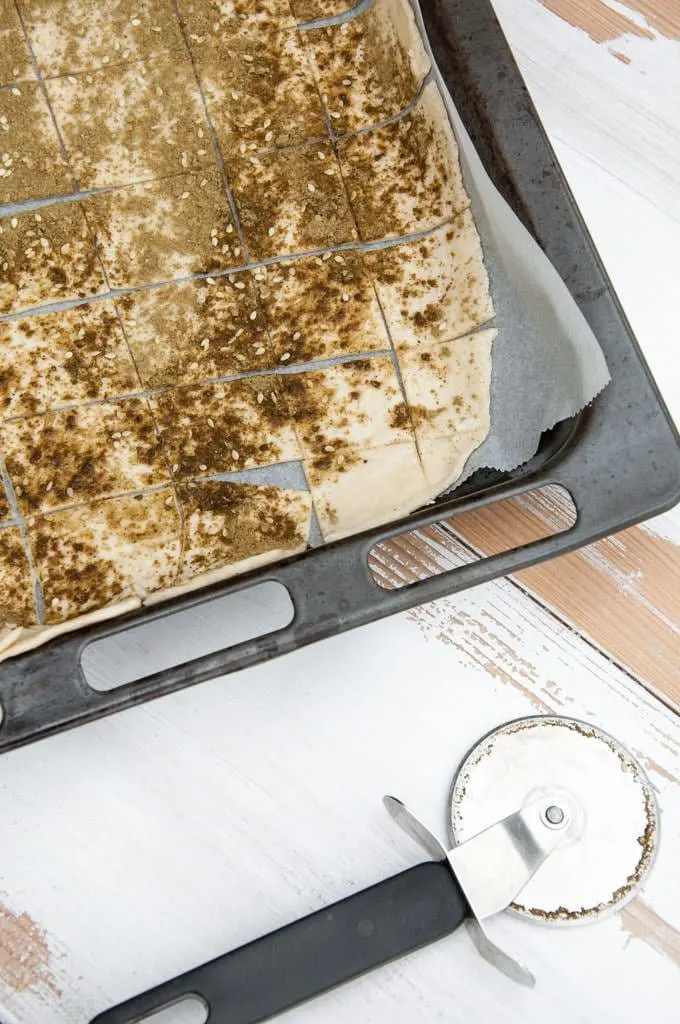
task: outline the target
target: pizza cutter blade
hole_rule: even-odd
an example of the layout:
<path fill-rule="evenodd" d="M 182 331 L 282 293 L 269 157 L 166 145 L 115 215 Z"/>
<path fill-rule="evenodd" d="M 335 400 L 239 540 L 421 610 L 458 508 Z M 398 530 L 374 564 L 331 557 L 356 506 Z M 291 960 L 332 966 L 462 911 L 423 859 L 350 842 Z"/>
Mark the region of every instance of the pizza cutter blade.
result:
<path fill-rule="evenodd" d="M 99 1015 L 91 1024 L 152 1024 L 155 1013 L 193 995 L 205 1001 L 211 1024 L 255 1024 L 450 933 L 466 921 L 479 954 L 508 977 L 528 987 L 534 984 L 532 972 L 492 941 L 484 922 L 506 909 L 544 923 L 576 923 L 594 920 L 626 904 L 641 887 L 652 865 L 658 840 L 658 815 L 653 792 L 641 767 L 615 740 L 597 728 L 573 719 L 545 716 L 510 721 L 484 737 L 467 755 L 454 778 L 448 805 L 451 845 L 449 849 L 398 799 L 386 796 L 383 803 L 394 820 L 432 859 L 232 951 Z"/>

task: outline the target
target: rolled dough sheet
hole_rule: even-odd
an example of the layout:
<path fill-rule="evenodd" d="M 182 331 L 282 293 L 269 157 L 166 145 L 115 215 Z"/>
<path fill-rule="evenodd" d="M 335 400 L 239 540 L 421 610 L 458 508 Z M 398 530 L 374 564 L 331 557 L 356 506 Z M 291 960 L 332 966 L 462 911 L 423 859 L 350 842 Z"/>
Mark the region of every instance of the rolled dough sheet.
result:
<path fill-rule="evenodd" d="M 236 223 L 208 144 L 184 57 L 177 51 L 178 91 L 163 104 L 171 63 L 162 41 L 145 53 L 144 22 L 124 30 L 142 48 L 115 63 L 90 42 L 92 67 L 48 84 L 79 173 L 92 181 L 120 182 L 141 172 L 155 179 L 91 195 L 68 211 L 84 211 L 110 285 L 129 294 L 0 324 L 17 378 L 1 395 L 0 451 L 9 486 L 1 536 L 8 550 L 0 575 L 0 602 L 5 624 L 0 657 L 12 656 L 59 634 L 212 583 L 306 550 L 314 511 L 327 542 L 401 518 L 453 483 L 489 429 L 490 361 L 494 330 L 472 332 L 494 316 L 482 254 L 461 177 L 457 146 L 436 86 L 420 87 L 428 65 L 413 37 L 413 18 L 400 0 L 378 0 L 375 9 L 352 27 L 317 36 L 317 74 L 336 84 L 351 48 L 325 46 L 330 37 L 361 40 L 343 109 L 347 129 L 417 100 L 405 116 L 340 139 L 336 151 L 315 119 L 321 108 L 304 50 L 311 41 L 295 34 L 281 0 L 211 4 L 185 0 L 183 14 L 196 68 L 206 70 L 206 99 L 217 129 L 238 217 Z M 215 60 L 221 48 L 237 53 L 241 78 L 276 54 L 280 90 L 268 118 L 258 88 L 242 91 Z M 96 287 L 74 264 L 87 262 L 73 240 L 64 256 L 74 288 Z M 47 301 L 53 293 L 24 283 L 9 301 Z M 372 67 L 369 53 L 381 48 L 393 55 L 394 77 Z M 359 240 L 390 240 L 421 231 L 428 235 L 365 252 Z M 216 27 L 209 40 L 198 30 L 208 16 Z M 40 59 L 60 61 L 65 53 L 56 45 Z M 98 125 L 94 140 L 83 127 L 87 113 Z M 298 144 L 317 129 L 324 137 Z M 174 281 L 201 273 L 205 280 Z"/>

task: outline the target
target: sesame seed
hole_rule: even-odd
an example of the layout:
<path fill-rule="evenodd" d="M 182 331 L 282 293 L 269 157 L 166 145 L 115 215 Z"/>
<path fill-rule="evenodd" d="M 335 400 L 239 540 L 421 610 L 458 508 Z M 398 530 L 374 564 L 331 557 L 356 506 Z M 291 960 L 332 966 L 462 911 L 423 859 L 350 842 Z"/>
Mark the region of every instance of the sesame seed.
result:
<path fill-rule="evenodd" d="M 280 362 L 285 362 L 289 360 L 291 356 L 291 352 L 285 352 L 281 357 Z"/>
<path fill-rule="evenodd" d="M 74 493 L 74 489 L 71 487 L 67 487 L 66 492 L 68 497 L 73 497 Z"/>
<path fill-rule="evenodd" d="M 46 487 L 46 491 L 48 494 L 51 490 L 53 486 L 53 481 L 49 481 Z"/>
<path fill-rule="evenodd" d="M 341 115 L 339 112 L 332 111 L 329 112 L 332 119 L 339 119 Z"/>
<path fill-rule="evenodd" d="M 324 447 L 324 451 L 330 453 L 334 452 L 334 447 L 331 445 L 325 445 Z"/>
<path fill-rule="evenodd" d="M 239 451 L 238 453 L 235 449 L 231 451 L 231 456 L 234 461 L 238 461 L 240 457 Z"/>
<path fill-rule="evenodd" d="M 226 232 L 227 234 L 231 234 L 233 231 L 233 225 L 229 224 L 226 228 Z"/>
<path fill-rule="evenodd" d="M 207 469 L 207 465 L 205 464 L 199 464 L 199 470 L 205 472 Z"/>
<path fill-rule="evenodd" d="M 11 93 L 16 96 L 20 96 L 21 94 L 21 90 L 16 87 L 11 88 Z"/>
<path fill-rule="evenodd" d="M 445 322 L 440 322 L 438 326 L 438 330 L 441 331 L 445 331 L 447 326 Z"/>
<path fill-rule="evenodd" d="M 189 197 L 190 196 L 190 192 L 188 191 L 184 191 L 181 195 L 181 199 L 185 199 Z"/>
<path fill-rule="evenodd" d="M 236 281 L 234 284 L 235 288 L 239 290 L 243 290 L 246 288 L 246 284 L 242 281 Z"/>
<path fill-rule="evenodd" d="M 213 419 L 209 417 L 207 420 L 208 423 L 211 428 L 213 428 L 215 427 L 215 423 Z"/>
<path fill-rule="evenodd" d="M 210 345 L 210 339 L 208 338 L 204 338 L 200 343 L 201 347 L 205 350 L 207 351 Z"/>
<path fill-rule="evenodd" d="M 211 241 L 212 245 L 216 247 L 219 244 L 218 241 L 217 237 L 213 236 L 211 239 Z"/>
<path fill-rule="evenodd" d="M 350 296 L 346 293 L 343 293 L 342 296 L 342 301 L 345 302 L 349 301 Z"/>
<path fill-rule="evenodd" d="M 313 182 L 308 182 L 307 185 L 307 189 L 312 193 L 316 192 L 316 187 Z"/>
<path fill-rule="evenodd" d="M 268 236 L 271 237 L 275 234 L 275 228 L 271 226 L 268 230 Z M 14 227 L 17 224 L 13 224 Z"/>
<path fill-rule="evenodd" d="M 342 80 L 342 84 L 346 86 L 349 86 L 351 83 L 351 79 L 346 78 Z"/>
<path fill-rule="evenodd" d="M 344 263 L 344 259 L 341 255 L 337 254 L 334 257 L 334 261 L 338 263 L 342 264 Z"/>
<path fill-rule="evenodd" d="M 266 350 L 264 346 L 258 346 L 255 350 L 255 354 L 260 355 L 264 355 Z"/>
<path fill-rule="evenodd" d="M 320 160 L 325 160 L 326 156 L 325 152 L 321 151 L 317 151 L 317 155 Z"/>
<path fill-rule="evenodd" d="M 211 285 L 215 284 L 215 279 L 209 276 L 205 279 L 207 283 Z"/>
<path fill-rule="evenodd" d="M 13 217 L 10 222 L 12 228 L 16 228 L 18 224 L 18 219 L 15 217 Z"/>
<path fill-rule="evenodd" d="M 266 132 L 265 137 L 265 142 L 270 142 L 273 138 L 273 132 L 270 130 Z"/>
<path fill-rule="evenodd" d="M 232 90 L 231 94 L 233 99 L 237 101 L 240 97 L 240 95 L 236 90 Z"/>
<path fill-rule="evenodd" d="M 257 319 L 257 310 L 256 312 L 255 310 L 251 312 L 250 317 L 249 317 L 251 321 L 253 321 Z"/>
<path fill-rule="evenodd" d="M 261 405 L 264 399 L 264 395 L 261 391 L 257 393 L 257 403 Z"/>
<path fill-rule="evenodd" d="M 265 129 L 269 128 L 272 122 L 271 123 L 271 118 L 267 117 L 263 122 L 263 126 Z"/>
<path fill-rule="evenodd" d="M 299 331 L 295 331 L 293 335 L 293 340 L 295 341 L 299 340 L 301 336 L 301 332 Z"/>
<path fill-rule="evenodd" d="M 42 218 L 40 214 L 38 213 L 36 213 L 34 218 L 37 223 L 41 223 L 42 222 Z"/>
<path fill-rule="evenodd" d="M 244 461 L 244 467 L 249 468 L 256 465 L 255 458 L 249 457 Z"/>
<path fill-rule="evenodd" d="M 331 168 L 326 169 L 324 173 L 328 176 L 333 176 L 335 173 L 335 169 L 331 167 Z"/>

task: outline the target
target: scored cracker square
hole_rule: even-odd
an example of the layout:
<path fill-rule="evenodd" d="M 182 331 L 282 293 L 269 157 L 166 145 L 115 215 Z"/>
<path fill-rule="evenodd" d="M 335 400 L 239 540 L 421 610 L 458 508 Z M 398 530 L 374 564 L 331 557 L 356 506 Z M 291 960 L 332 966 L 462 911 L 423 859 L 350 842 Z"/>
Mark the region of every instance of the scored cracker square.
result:
<path fill-rule="evenodd" d="M 364 260 L 371 274 L 395 345 L 398 349 L 454 339 L 485 323 L 494 316 L 494 312 L 480 239 L 471 214 L 468 209 L 453 221 L 426 237 L 364 254 Z"/>
<path fill-rule="evenodd" d="M 25 77 L 33 77 L 32 65 L 24 37 L 21 25 L 13 0 L 1 0 L 0 5 L 0 86 L 7 85 Z"/>
<path fill-rule="evenodd" d="M 321 455 L 305 461 L 304 466 L 320 528 L 325 541 L 330 542 L 385 523 L 395 521 L 431 498 L 423 472 L 415 443 L 412 440 L 369 449 L 345 448 L 332 454 Z"/>
<path fill-rule="evenodd" d="M 28 530 L 44 598 L 46 624 L 59 623 L 75 616 L 130 597 L 141 597 L 173 583 L 179 566 L 181 528 L 175 497 L 171 487 L 152 493 L 113 498 L 35 518 L 29 525 Z"/>
<path fill-rule="evenodd" d="M 341 355 L 390 348 L 375 292 L 359 254 L 351 250 L 274 264 L 255 272 L 277 359 L 294 364 Z"/>
<path fill-rule="evenodd" d="M 37 621 L 33 582 L 23 539 L 17 527 L 0 528 L 0 628 L 35 625 Z"/>
<path fill-rule="evenodd" d="M 316 249 L 356 239 L 356 231 L 344 190 L 338 166 L 331 146 L 324 143 L 312 144 L 244 159 L 229 168 L 232 186 L 251 258 L 257 260 L 279 255 Z"/>
<path fill-rule="evenodd" d="M 237 471 L 254 466 L 278 463 L 299 458 L 299 450 L 286 405 L 276 379 L 269 375 L 224 383 L 182 387 L 155 396 L 149 400 L 159 428 L 163 449 L 175 477 L 196 476 Z"/>
<path fill-rule="evenodd" d="M 327 127 L 318 93 L 305 51 L 295 30 L 272 31 L 268 28 L 234 32 L 227 27 L 216 33 L 208 33 L 202 40 L 191 44 L 213 125 L 225 156 L 237 148 L 242 153 L 289 145 L 327 136 Z"/>
<path fill-rule="evenodd" d="M 152 417 L 144 399 L 130 399 L 119 402 L 92 405 L 32 418 L 7 422 L 0 427 L 0 448 L 4 453 L 6 466 L 20 505 L 27 512 L 45 511 L 122 492 L 135 491 L 167 482 L 169 474 L 161 453 Z"/>
<path fill-rule="evenodd" d="M 221 481 L 198 481 L 189 485 L 179 485 L 178 490 L 184 517 L 184 536 L 182 564 L 180 578 L 186 580 L 217 568 L 270 551 L 279 553 L 279 557 L 305 549 L 309 533 L 311 499 L 308 493 L 273 487 Z"/>
<path fill-rule="evenodd" d="M 469 200 L 463 186 L 458 156 L 458 151 L 437 86 L 434 82 L 425 88 L 417 104 L 409 114 L 390 124 L 341 140 L 338 144 L 338 154 L 353 211 L 356 217 L 362 239 L 366 241 L 410 233 L 432 228 L 468 208 Z"/>
<path fill-rule="evenodd" d="M 446 438 L 464 433 L 485 437 L 489 429 L 491 350 L 497 331 L 492 328 L 448 342 L 424 346 L 417 349 L 402 349 L 399 353 L 399 363 L 411 417 L 418 441 L 428 438 Z"/>
<path fill-rule="evenodd" d="M 84 201 L 99 251 L 112 287 L 123 288 L 227 269 L 245 261 L 237 240 L 229 204 L 218 175 L 184 175 L 88 197 Z"/>
<path fill-rule="evenodd" d="M 139 391 L 140 383 L 112 303 L 102 302 L 0 323 L 0 418 L 31 415 L 56 407 L 83 401 L 100 399 Z"/>
<path fill-rule="evenodd" d="M 208 171 L 217 167 L 198 87 L 188 56 L 176 54 L 166 59 L 119 66 L 57 78 L 47 82 L 47 90 L 72 168 L 81 189 L 124 185 L 187 171 L 199 171 L 203 164 Z"/>
<path fill-rule="evenodd" d="M 172 0 L 21 0 L 28 35 L 42 73 L 47 76 L 60 75 L 148 58 L 153 55 L 183 50 L 183 43 Z"/>
<path fill-rule="evenodd" d="M 38 83 L 24 82 L 12 87 L 0 90 L 0 204 L 12 203 L 30 199 L 51 197 L 72 192 L 73 184 L 46 101 Z"/>
<path fill-rule="evenodd" d="M 66 202 L 43 207 L 40 211 L 22 213 L 0 219 L 0 313 L 6 314 L 64 299 L 88 297 L 106 291 L 106 283 L 81 206 L 78 202 Z"/>
<path fill-rule="evenodd" d="M 403 413 L 403 399 L 393 364 L 389 355 L 356 361 L 302 374 L 283 375 L 281 385 L 287 399 L 304 457 L 331 453 L 348 446 L 364 449 L 412 439 L 408 418 Z"/>
<path fill-rule="evenodd" d="M 215 278 L 213 283 L 202 280 L 170 285 L 123 296 L 117 302 L 140 376 L 145 387 L 154 388 L 202 381 L 272 367 L 273 359 L 268 338 L 257 304 L 251 277 L 248 272 Z"/>
<path fill-rule="evenodd" d="M 415 19 L 407 0 L 377 0 L 369 8 L 352 20 L 341 24 L 303 32 L 302 39 L 310 56 L 321 94 L 336 134 L 342 135 L 375 125 L 399 113 L 414 101 L 429 70 L 430 64 L 416 26 Z"/>

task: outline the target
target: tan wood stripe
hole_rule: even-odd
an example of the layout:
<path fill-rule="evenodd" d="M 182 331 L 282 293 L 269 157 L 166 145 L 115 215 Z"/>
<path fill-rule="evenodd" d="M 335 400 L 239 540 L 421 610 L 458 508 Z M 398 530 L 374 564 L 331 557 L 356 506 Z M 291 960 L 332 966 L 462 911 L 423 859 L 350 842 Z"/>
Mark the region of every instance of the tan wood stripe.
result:
<path fill-rule="evenodd" d="M 571 553 L 517 574 L 515 580 L 533 596 L 564 619 L 674 708 L 680 708 L 680 547 L 638 526 Z M 553 488 L 550 494 L 535 493 L 463 514 L 450 522 L 448 529 L 481 556 L 492 555 L 565 528 L 569 524 L 570 504 Z M 387 585 L 399 585 L 461 565 L 461 546 L 445 530 L 437 527 L 384 544 L 380 570 Z"/>
<path fill-rule="evenodd" d="M 669 39 L 680 39 L 680 4 L 675 0 L 624 0 L 618 8 L 611 6 L 603 0 L 540 0 L 543 6 L 573 26 L 582 29 L 596 42 L 603 42 L 620 38 L 625 35 L 634 35 L 654 39 L 654 30 Z M 648 28 L 626 15 L 622 7 L 641 15 L 647 23 Z"/>

